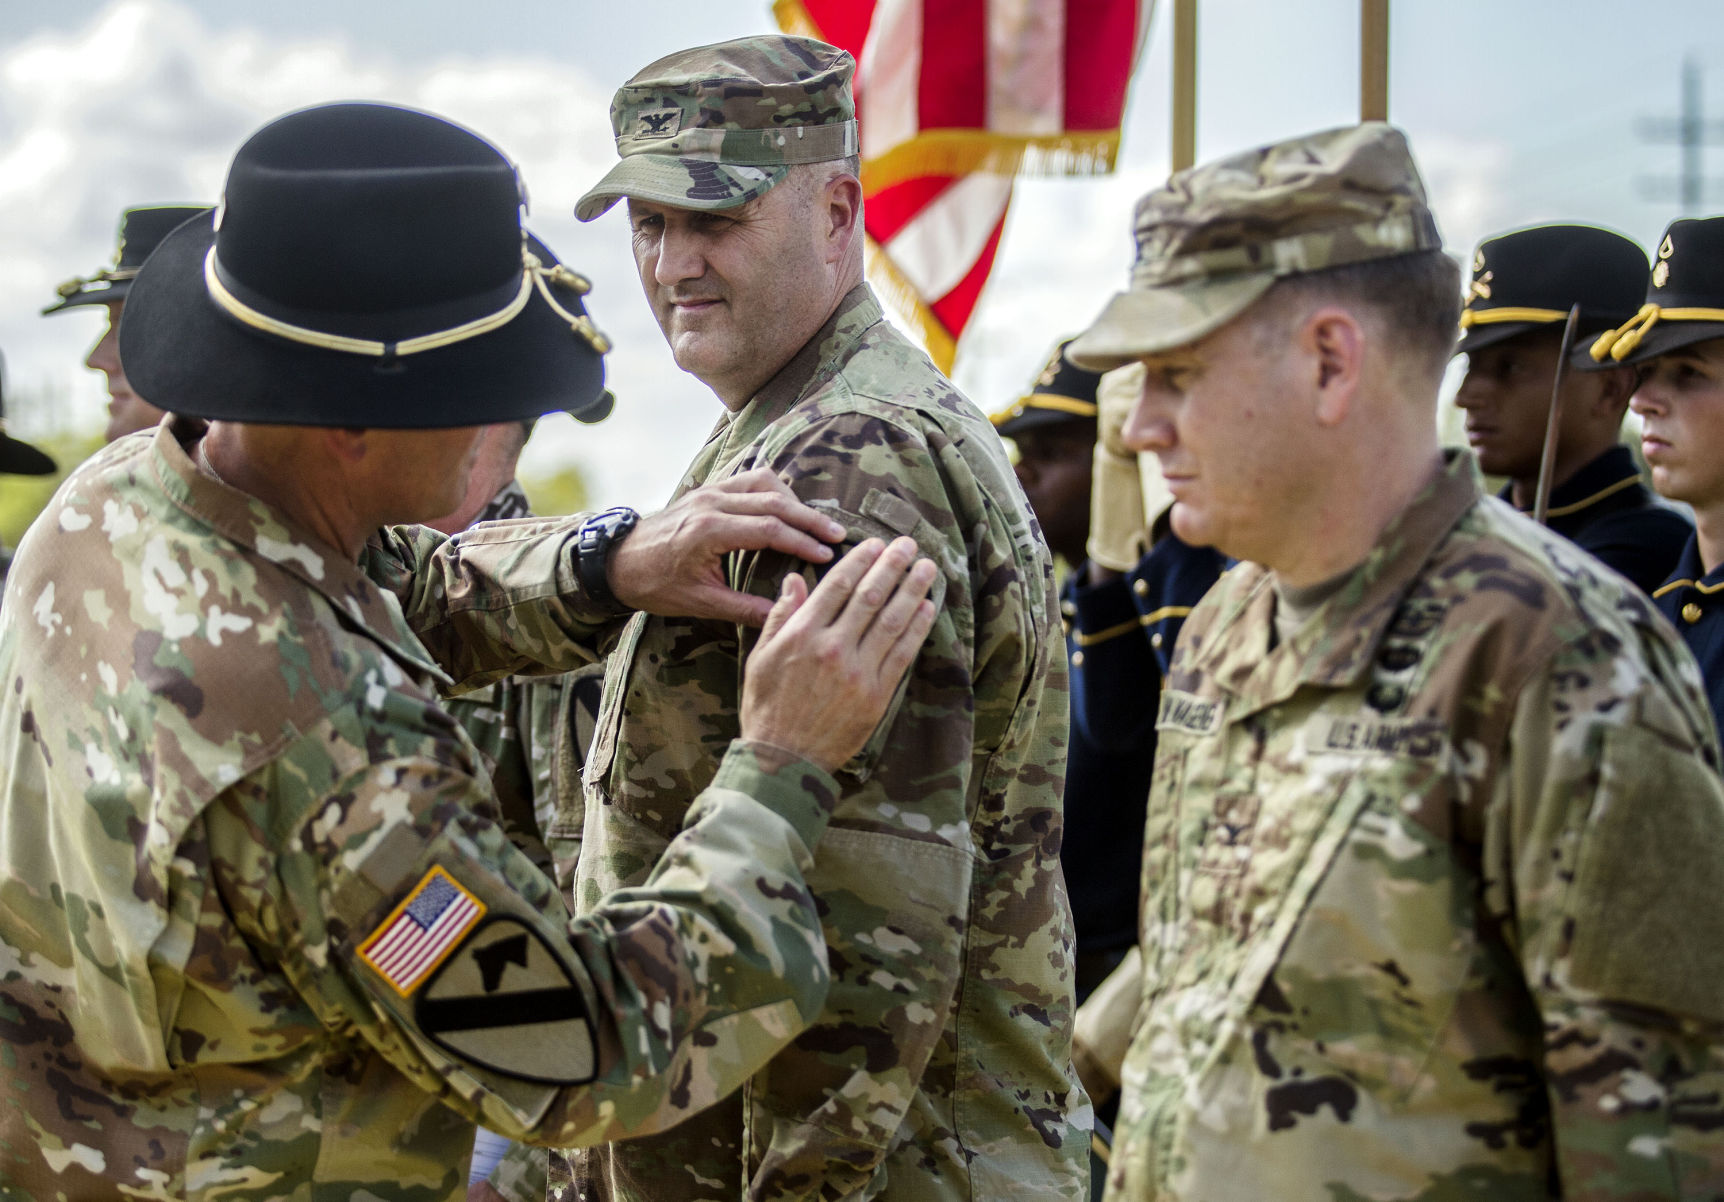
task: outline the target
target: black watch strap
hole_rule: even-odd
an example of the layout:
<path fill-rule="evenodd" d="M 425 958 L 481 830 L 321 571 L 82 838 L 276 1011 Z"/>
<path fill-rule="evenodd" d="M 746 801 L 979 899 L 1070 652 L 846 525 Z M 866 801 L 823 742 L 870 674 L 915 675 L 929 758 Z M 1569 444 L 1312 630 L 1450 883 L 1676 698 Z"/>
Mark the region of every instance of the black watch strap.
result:
<path fill-rule="evenodd" d="M 608 557 L 610 550 L 635 527 L 639 520 L 639 513 L 627 507 L 616 507 L 593 515 L 585 520 L 577 530 L 575 572 L 584 597 L 595 607 L 619 613 L 625 612 L 627 607 L 620 603 L 612 591 L 608 579 Z"/>

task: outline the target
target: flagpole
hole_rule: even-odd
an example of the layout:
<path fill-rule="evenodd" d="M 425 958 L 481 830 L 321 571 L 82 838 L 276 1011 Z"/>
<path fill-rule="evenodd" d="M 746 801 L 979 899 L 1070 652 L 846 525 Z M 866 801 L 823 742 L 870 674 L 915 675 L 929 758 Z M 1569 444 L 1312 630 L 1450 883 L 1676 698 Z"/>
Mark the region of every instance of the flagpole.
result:
<path fill-rule="evenodd" d="M 1195 139 L 1197 52 L 1197 0 L 1174 0 L 1173 35 L 1171 146 L 1172 169 L 1179 172 L 1195 163 Z"/>
<path fill-rule="evenodd" d="M 1361 0 L 1360 34 L 1361 54 L 1360 85 L 1360 121 L 1383 121 L 1388 119 L 1388 80 L 1389 66 L 1388 43 L 1389 21 L 1389 0 Z"/>

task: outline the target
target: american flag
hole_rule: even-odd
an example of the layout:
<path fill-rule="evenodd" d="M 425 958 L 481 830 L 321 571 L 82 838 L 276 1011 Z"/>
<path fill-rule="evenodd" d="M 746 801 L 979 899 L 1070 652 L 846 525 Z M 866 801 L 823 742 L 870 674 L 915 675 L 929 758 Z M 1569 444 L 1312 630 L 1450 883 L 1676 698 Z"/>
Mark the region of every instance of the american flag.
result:
<path fill-rule="evenodd" d="M 1114 164 L 1130 78 L 1146 40 L 1155 0 L 774 0 L 778 23 L 788 31 L 816 36 L 851 52 L 859 63 L 854 83 L 860 132 L 869 276 L 923 338 L 936 364 L 948 371 L 993 265 L 1005 225 L 1014 176 L 1106 173 Z"/>
<path fill-rule="evenodd" d="M 443 868 L 433 866 L 409 896 L 360 948 L 360 956 L 403 996 L 409 995 L 433 968 L 438 965 L 485 912 L 485 906 L 453 880 Z"/>

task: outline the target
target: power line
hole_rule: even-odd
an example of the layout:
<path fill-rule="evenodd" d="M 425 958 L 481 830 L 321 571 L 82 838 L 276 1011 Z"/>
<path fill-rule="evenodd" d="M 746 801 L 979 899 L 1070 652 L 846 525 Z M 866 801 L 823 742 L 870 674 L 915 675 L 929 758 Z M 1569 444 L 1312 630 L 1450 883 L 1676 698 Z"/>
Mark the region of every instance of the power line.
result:
<path fill-rule="evenodd" d="M 1636 124 L 1641 141 L 1663 144 L 1676 144 L 1680 149 L 1680 176 L 1643 177 L 1638 182 L 1641 193 L 1648 199 L 1665 201 L 1677 199 L 1684 215 L 1695 214 L 1706 208 L 1708 194 L 1724 197 L 1724 177 L 1707 178 L 1703 171 L 1703 150 L 1709 143 L 1724 142 L 1724 121 L 1708 120 L 1703 115 L 1701 72 L 1698 62 L 1690 56 L 1683 62 L 1680 116 L 1674 117 L 1643 117 Z"/>

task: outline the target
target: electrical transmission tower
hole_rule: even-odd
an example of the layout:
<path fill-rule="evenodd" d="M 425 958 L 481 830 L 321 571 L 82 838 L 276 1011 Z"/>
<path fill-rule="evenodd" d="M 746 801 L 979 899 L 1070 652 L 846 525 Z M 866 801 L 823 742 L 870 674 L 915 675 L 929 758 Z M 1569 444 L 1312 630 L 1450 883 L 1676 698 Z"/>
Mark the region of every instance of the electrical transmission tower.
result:
<path fill-rule="evenodd" d="M 1680 149 L 1680 176 L 1643 177 L 1639 182 L 1642 195 L 1651 200 L 1664 201 L 1677 200 L 1683 215 L 1700 215 L 1710 203 L 1724 206 L 1724 178 L 1706 178 L 1703 168 L 1703 150 L 1707 144 L 1724 142 L 1724 121 L 1705 119 L 1702 101 L 1701 70 L 1697 61 L 1691 57 L 1683 60 L 1681 110 L 1676 118 L 1643 118 L 1636 124 L 1642 141 L 1664 144 L 1676 144 Z"/>

